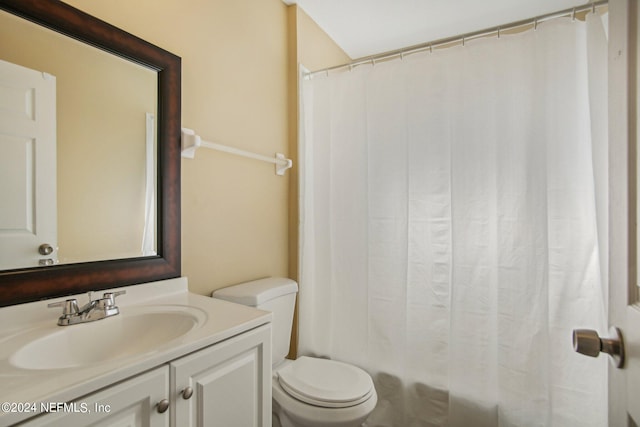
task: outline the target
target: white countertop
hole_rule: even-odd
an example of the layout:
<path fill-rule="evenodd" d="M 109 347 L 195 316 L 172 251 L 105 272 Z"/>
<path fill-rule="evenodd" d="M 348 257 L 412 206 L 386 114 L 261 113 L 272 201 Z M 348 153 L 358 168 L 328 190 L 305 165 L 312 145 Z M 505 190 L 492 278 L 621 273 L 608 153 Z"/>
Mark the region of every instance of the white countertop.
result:
<path fill-rule="evenodd" d="M 46 304 L 70 298 L 60 298 L 0 308 L 0 403 L 35 403 L 39 407 L 41 402 L 67 402 L 81 397 L 99 389 L 175 359 L 267 323 L 272 319 L 271 313 L 217 299 L 189 293 L 186 277 L 109 290 L 113 291 L 125 289 L 127 293 L 116 300 L 122 315 L 154 306 L 171 306 L 178 309 L 187 306 L 190 311 L 198 313 L 201 323 L 186 334 L 145 354 L 105 361 L 87 366 L 58 369 L 22 369 L 13 365 L 8 358 L 16 351 L 17 336 L 36 327 L 39 332 L 45 329 L 54 332 L 62 328 L 76 328 L 84 325 L 58 326 L 57 320 L 61 313 L 61 308 L 49 309 Z M 0 410 L 0 426 L 8 426 L 35 415 L 27 413 L 6 413 Z M 78 295 L 79 305 L 87 301 L 87 295 Z M 96 336 L 94 341 L 86 345 L 100 345 L 100 337 Z M 94 294 L 94 299 L 102 295 L 101 291 Z M 108 318 L 95 322 L 110 322 Z"/>

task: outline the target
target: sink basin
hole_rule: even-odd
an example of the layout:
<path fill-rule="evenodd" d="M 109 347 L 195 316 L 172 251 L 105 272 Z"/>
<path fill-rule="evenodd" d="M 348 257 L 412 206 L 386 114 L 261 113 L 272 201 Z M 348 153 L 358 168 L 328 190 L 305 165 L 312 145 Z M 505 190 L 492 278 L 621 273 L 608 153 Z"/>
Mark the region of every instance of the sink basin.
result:
<path fill-rule="evenodd" d="M 73 368 L 145 354 L 155 351 L 180 338 L 202 323 L 206 314 L 186 307 L 167 306 L 142 309 L 138 308 L 130 313 L 123 310 L 121 314 L 108 318 L 92 322 L 62 327 L 36 329 L 29 332 L 29 337 L 20 337 L 26 343 L 10 356 L 9 363 L 18 368 L 36 370 Z"/>

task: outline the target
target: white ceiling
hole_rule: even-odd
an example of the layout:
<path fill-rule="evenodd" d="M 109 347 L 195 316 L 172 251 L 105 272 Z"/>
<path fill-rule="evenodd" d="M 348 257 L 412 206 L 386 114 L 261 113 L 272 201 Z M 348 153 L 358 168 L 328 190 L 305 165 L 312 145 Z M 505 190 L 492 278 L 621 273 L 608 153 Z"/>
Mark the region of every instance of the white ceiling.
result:
<path fill-rule="evenodd" d="M 570 8 L 584 4 L 588 0 L 386 0 L 282 0 L 288 4 L 296 3 L 353 59 L 402 48 L 439 39 L 489 28 Z"/>

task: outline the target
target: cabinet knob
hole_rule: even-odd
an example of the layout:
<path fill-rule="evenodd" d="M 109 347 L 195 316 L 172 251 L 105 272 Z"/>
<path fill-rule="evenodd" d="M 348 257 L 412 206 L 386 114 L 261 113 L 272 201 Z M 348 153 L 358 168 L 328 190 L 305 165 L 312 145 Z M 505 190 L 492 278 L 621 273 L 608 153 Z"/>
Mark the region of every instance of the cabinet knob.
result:
<path fill-rule="evenodd" d="M 157 412 L 159 413 L 163 413 L 167 411 L 170 405 L 169 401 L 168 399 L 164 399 L 162 400 L 156 404 Z"/>
<path fill-rule="evenodd" d="M 181 394 L 183 398 L 183 399 L 187 400 L 191 398 L 193 394 L 193 388 L 191 387 L 186 387 L 186 388 L 182 390 Z"/>

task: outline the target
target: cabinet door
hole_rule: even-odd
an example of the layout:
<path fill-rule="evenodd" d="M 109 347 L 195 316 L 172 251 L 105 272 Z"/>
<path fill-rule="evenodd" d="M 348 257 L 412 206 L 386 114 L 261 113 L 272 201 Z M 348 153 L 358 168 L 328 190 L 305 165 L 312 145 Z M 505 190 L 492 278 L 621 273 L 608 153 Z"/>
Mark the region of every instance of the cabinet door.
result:
<path fill-rule="evenodd" d="M 52 412 L 39 416 L 20 425 L 31 427 L 162 427 L 168 427 L 170 421 L 169 412 L 159 413 L 156 407 L 157 403 L 164 399 L 168 399 L 169 381 L 169 366 L 164 366 L 76 400 L 63 406 L 59 406 L 59 412 Z"/>
<path fill-rule="evenodd" d="M 267 324 L 175 361 L 171 363 L 171 385 L 175 405 L 172 414 L 174 426 L 222 427 L 271 427 L 271 325 Z M 193 390 L 193 394 L 187 400 L 183 391 L 187 386 Z"/>

